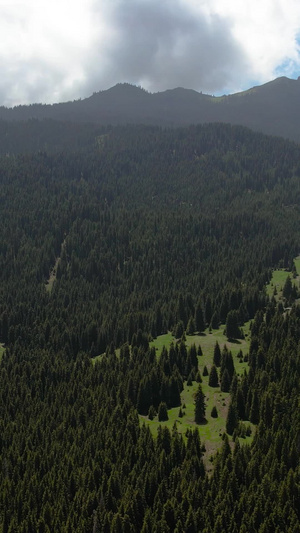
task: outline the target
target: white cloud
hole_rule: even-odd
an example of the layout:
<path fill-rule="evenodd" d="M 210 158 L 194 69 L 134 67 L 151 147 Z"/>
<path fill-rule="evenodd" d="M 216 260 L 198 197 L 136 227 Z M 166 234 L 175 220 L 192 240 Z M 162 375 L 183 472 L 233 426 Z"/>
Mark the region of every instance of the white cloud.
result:
<path fill-rule="evenodd" d="M 179 85 L 217 94 L 245 89 L 251 85 L 265 82 L 282 74 L 295 78 L 300 72 L 300 54 L 298 38 L 300 30 L 300 0 L 190 0 L 87 0 L 75 0 L 71 3 L 67 0 L 25 0 L 17 2 L 0 1 L 0 28 L 1 38 L 0 61 L 0 104 L 9 105 L 39 101 L 52 102 L 83 97 L 122 81 L 140 84 L 149 90 L 155 91 Z"/>
<path fill-rule="evenodd" d="M 206 4 L 210 5 L 212 10 L 223 16 L 231 17 L 233 34 L 249 57 L 252 71 L 252 78 L 260 82 L 268 81 L 277 75 L 295 76 L 300 67 L 300 59 L 299 46 L 297 42 L 297 36 L 300 30 L 300 4 L 298 0 L 242 0 L 205 0 Z M 284 67 L 277 70 L 280 65 Z"/>
<path fill-rule="evenodd" d="M 93 46 L 95 38 L 91 9 L 92 3 L 85 2 L 84 8 L 82 2 L 75 2 L 71 4 L 66 0 L 52 0 L 52 2 L 28 0 L 21 3 L 0 3 L 0 28 L 1 36 L 0 63 L 0 93 L 5 104 L 27 102 L 32 102 L 33 97 L 40 101 L 52 102 L 62 98 L 69 97 L 76 93 L 85 80 L 86 74 L 85 64 Z"/>
<path fill-rule="evenodd" d="M 152 91 L 161 90 L 180 85 L 196 89 L 214 91 L 226 84 L 230 84 L 240 71 L 247 68 L 244 54 L 231 34 L 230 25 L 226 19 L 216 14 L 208 15 L 202 11 L 197 12 L 185 3 L 178 0 L 114 0 L 107 9 L 100 11 L 111 31 L 109 39 L 98 38 L 99 54 L 96 49 L 91 57 L 88 84 L 99 85 L 104 82 L 108 86 L 121 81 L 128 81 L 139 84 Z M 104 64 L 100 63 L 104 54 L 106 60 Z"/>

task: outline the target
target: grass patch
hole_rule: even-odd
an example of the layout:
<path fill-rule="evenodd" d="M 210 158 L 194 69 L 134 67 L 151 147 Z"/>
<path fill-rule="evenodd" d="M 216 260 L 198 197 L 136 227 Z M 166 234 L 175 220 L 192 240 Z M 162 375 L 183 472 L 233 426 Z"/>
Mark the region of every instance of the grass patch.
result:
<path fill-rule="evenodd" d="M 4 345 L 0 343 L 0 362 L 1 362 L 3 355 L 5 351 Z"/>
<path fill-rule="evenodd" d="M 171 343 L 176 341 L 176 340 L 173 335 L 169 331 L 168 333 L 157 337 L 157 338 L 152 340 L 149 344 L 150 347 L 155 347 L 157 357 L 159 357 L 164 346 L 168 349 Z M 104 353 L 101 353 L 91 359 L 93 364 L 95 364 L 97 360 L 101 360 L 102 356 L 103 358 Z M 115 350 L 116 356 L 119 357 L 120 353 L 120 349 L 119 348 Z"/>
<path fill-rule="evenodd" d="M 295 258 L 294 261 L 295 266 L 298 276 L 300 275 L 300 256 L 299 256 Z"/>
<path fill-rule="evenodd" d="M 248 354 L 250 342 L 250 320 L 242 327 L 245 338 L 237 340 L 234 342 L 230 342 L 224 334 L 225 325 L 221 325 L 218 330 L 212 330 L 210 333 L 207 329 L 202 335 L 194 335 L 186 337 L 186 343 L 187 347 L 191 346 L 194 342 L 197 347 L 200 343 L 203 355 L 199 357 L 199 362 L 198 362 L 201 375 L 204 367 L 206 365 L 209 371 L 212 365 L 214 348 L 217 341 L 222 351 L 225 344 L 232 353 L 236 372 L 239 376 L 243 374 L 244 370 L 248 368 L 248 364 L 242 361 L 242 363 L 237 356 L 241 349 L 244 356 Z"/>
<path fill-rule="evenodd" d="M 164 346 L 168 349 L 171 343 L 176 341 L 175 337 L 173 336 L 171 332 L 166 333 L 168 334 L 164 334 L 159 336 L 155 339 L 154 339 L 149 343 L 150 347 L 155 347 L 158 356 L 159 356 Z"/>
<path fill-rule="evenodd" d="M 288 275 L 292 276 L 291 272 L 289 272 L 285 270 L 274 270 L 272 273 L 272 277 L 270 283 L 266 286 L 267 294 L 270 299 L 273 295 L 276 287 L 276 292 L 275 297 L 278 301 L 282 296 L 282 290 Z"/>
<path fill-rule="evenodd" d="M 47 281 L 45 286 L 48 293 L 51 294 L 51 293 L 53 286 L 54 283 L 56 279 L 57 271 L 61 256 L 62 252 L 65 247 L 66 241 L 66 237 L 61 245 L 61 252 L 59 257 L 57 258 L 56 259 L 55 264 L 50 273 Z"/>
<path fill-rule="evenodd" d="M 52 290 L 54 282 L 55 282 L 56 278 L 57 271 L 60 260 L 60 257 L 58 257 L 53 268 L 50 273 L 49 277 L 46 283 L 46 291 L 50 294 Z"/>
<path fill-rule="evenodd" d="M 148 425 L 154 437 L 156 437 L 160 425 L 164 425 L 171 431 L 176 422 L 178 432 L 185 438 L 187 429 L 198 428 L 201 441 L 205 446 L 204 461 L 208 473 L 213 468 L 210 459 L 222 445 L 222 437 L 226 429 L 226 421 L 231 394 L 222 392 L 219 387 L 213 388 L 208 385 L 209 376 L 203 376 L 203 370 L 205 366 L 210 370 L 213 363 L 214 348 L 217 341 L 222 351 L 225 344 L 232 353 L 236 373 L 241 376 L 248 367 L 248 363 L 241 360 L 237 356 L 241 349 L 244 356 L 248 354 L 250 341 L 250 321 L 242 327 L 245 338 L 230 342 L 224 334 L 225 324 L 221 325 L 219 329 L 209 332 L 208 328 L 202 335 L 186 335 L 186 342 L 187 349 L 193 344 L 201 347 L 203 355 L 198 357 L 198 366 L 202 379 L 201 384 L 206 403 L 206 424 L 196 425 L 194 419 L 194 398 L 199 384 L 195 382 L 188 386 L 186 380 L 181 395 L 181 408 L 184 414 L 181 418 L 179 414 L 180 406 L 168 410 L 168 421 L 159 422 L 157 415 L 152 421 L 146 416 L 139 415 L 140 422 Z M 158 358 L 164 346 L 169 349 L 170 344 L 177 341 L 170 331 L 169 333 L 159 336 L 150 342 L 150 346 L 155 348 Z M 241 444 L 252 442 L 254 430 L 252 430 L 252 435 L 240 439 Z M 211 415 L 213 407 L 217 407 L 218 417 L 214 419 Z M 100 354 L 92 359 L 93 364 L 102 358 L 104 354 Z M 119 357 L 120 352 L 118 348 L 115 354 Z"/>
<path fill-rule="evenodd" d="M 226 429 L 226 422 L 230 398 L 230 394 L 221 392 L 220 387 L 213 388 L 208 385 L 209 376 L 203 376 L 203 370 L 205 365 L 210 371 L 213 361 L 213 354 L 216 341 L 220 344 L 221 351 L 226 343 L 228 349 L 232 352 L 236 373 L 241 376 L 248 367 L 248 363 L 241 361 L 237 356 L 241 349 L 245 357 L 249 350 L 250 336 L 249 329 L 250 321 L 242 327 L 246 338 L 233 342 L 229 342 L 224 334 L 225 325 L 220 326 L 218 330 L 206 331 L 200 335 L 190 335 L 186 336 L 186 346 L 188 347 L 194 344 L 198 347 L 200 343 L 203 355 L 198 357 L 198 365 L 202 379 L 202 389 L 206 399 L 206 424 L 196 425 L 194 421 L 194 396 L 198 387 L 198 383 L 194 381 L 190 387 L 184 382 L 184 389 L 181 394 L 181 408 L 184 414 L 182 418 L 179 417 L 179 406 L 168 410 L 169 421 L 159 422 L 157 416 L 151 421 L 145 416 L 140 416 L 140 420 L 148 425 L 153 435 L 156 437 L 159 425 L 164 425 L 171 430 L 175 422 L 176 423 L 178 432 L 185 438 L 186 430 L 198 427 L 201 441 L 205 446 L 204 461 L 208 471 L 212 469 L 210 458 L 222 445 L 222 436 Z M 156 347 L 158 357 L 164 345 L 168 349 L 171 343 L 176 341 L 170 332 L 167 334 L 158 337 L 149 344 Z M 217 409 L 218 413 L 218 418 L 211 417 L 211 412 L 214 405 Z M 242 443 L 249 443 L 253 437 L 252 436 L 240 439 Z"/>
<path fill-rule="evenodd" d="M 105 353 L 106 352 L 102 353 L 92 358 L 91 357 L 91 361 L 93 365 L 98 361 L 100 361 L 105 354 Z M 115 348 L 115 353 L 118 359 L 120 355 L 120 348 L 116 349 Z"/>
<path fill-rule="evenodd" d="M 282 291 L 285 283 L 288 276 L 290 276 L 293 284 L 299 288 L 300 282 L 300 255 L 294 259 L 295 269 L 296 267 L 297 276 L 293 277 L 293 273 L 284 269 L 277 269 L 272 272 L 272 277 L 269 284 L 267 284 L 266 289 L 267 294 L 271 299 L 273 294 L 277 302 L 282 301 L 283 303 Z M 275 294 L 273 293 L 275 289 Z"/>
<path fill-rule="evenodd" d="M 210 333 L 208 329 L 201 335 L 186 335 L 186 339 L 185 343 L 188 348 L 193 344 L 195 344 L 197 348 L 200 344 L 203 354 L 199 359 L 199 367 L 206 365 L 209 369 L 212 363 L 213 353 L 216 341 L 220 344 L 221 351 L 225 344 L 232 353 L 234 360 L 237 373 L 240 374 L 249 366 L 245 363 L 240 363 L 238 358 L 236 357 L 241 349 L 244 355 L 248 353 L 250 342 L 250 320 L 242 327 L 245 338 L 230 342 L 224 334 L 225 324 L 221 325 L 218 329 L 212 330 Z M 155 347 L 158 357 L 165 346 L 168 349 L 171 343 L 177 343 L 175 338 L 170 332 L 160 336 L 150 342 L 150 347 Z"/>
<path fill-rule="evenodd" d="M 53 286 L 54 282 L 56 279 L 56 269 L 53 269 L 51 272 L 49 277 L 46 283 L 46 291 L 49 293 L 51 293 Z"/>

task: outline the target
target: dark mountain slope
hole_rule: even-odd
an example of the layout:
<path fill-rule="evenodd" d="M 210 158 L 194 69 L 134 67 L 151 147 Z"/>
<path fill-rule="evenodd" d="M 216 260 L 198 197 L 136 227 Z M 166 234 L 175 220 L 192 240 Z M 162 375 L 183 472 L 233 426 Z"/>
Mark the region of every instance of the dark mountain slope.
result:
<path fill-rule="evenodd" d="M 240 124 L 265 133 L 285 137 L 300 142 L 300 80 L 293 80 L 283 77 L 261 86 L 255 87 L 247 91 L 227 96 L 217 97 L 202 94 L 195 91 L 179 88 L 159 93 L 151 94 L 140 88 L 126 84 L 119 84 L 108 90 L 97 93 L 86 99 L 71 102 L 49 105 L 36 104 L 28 106 L 19 106 L 12 109 L 0 108 L 0 119 L 21 121 L 33 118 L 42 119 L 46 118 L 63 121 L 85 123 L 90 122 L 103 125 L 112 124 L 112 125 L 134 123 L 167 126 L 175 126 L 211 122 L 227 122 L 233 124 Z"/>
<path fill-rule="evenodd" d="M 0 251 L 1 292 L 0 297 L 0 318 L 6 312 L 10 326 L 18 327 L 17 297 L 10 299 L 14 289 L 21 295 L 19 299 L 34 307 L 27 291 L 34 295 L 39 288 L 38 303 L 46 299 L 45 284 L 65 242 L 56 282 L 48 307 L 49 320 L 60 324 L 61 340 L 56 340 L 56 346 L 68 344 L 71 351 L 82 349 L 100 354 L 112 340 L 117 345 L 130 339 L 142 317 L 143 330 L 154 333 L 154 317 L 158 306 L 165 326 L 159 326 L 158 334 L 176 325 L 178 318 L 176 312 L 179 293 L 195 295 L 194 307 L 202 294 L 211 299 L 210 306 L 225 323 L 228 303 L 221 312 L 222 302 L 229 300 L 232 292 L 240 292 L 238 307 L 242 304 L 251 318 L 265 296 L 260 292 L 268 278 L 270 268 L 282 260 L 286 266 L 299 253 L 300 149 L 296 144 L 252 132 L 245 128 L 221 124 L 162 130 L 157 127 L 131 126 L 114 128 L 99 139 L 98 145 L 79 152 L 52 155 L 47 153 L 0 158 L 0 202 L 2 222 L 2 247 Z M 97 333 L 93 348 L 89 340 L 88 327 L 95 320 Z M 193 312 L 187 303 L 185 314 L 186 320 Z M 81 337 L 73 348 L 72 334 Z M 70 301 L 63 304 L 65 294 L 72 294 Z M 7 343 L 9 327 L 2 340 Z M 27 335 L 32 336 L 33 328 L 31 324 Z M 64 316 L 65 306 L 69 312 Z"/>
<path fill-rule="evenodd" d="M 299 254 L 300 168 L 300 147 L 283 139 L 268 137 L 245 128 L 223 124 L 212 124 L 178 128 L 131 126 L 111 128 L 90 147 L 71 153 L 50 154 L 46 152 L 0 157 L 0 342 L 7 348 L 0 363 L 0 531 L 4 533 L 55 532 L 93 533 L 224 532 L 297 533 L 300 521 L 299 434 L 299 356 L 300 316 L 299 305 L 288 312 L 266 297 L 265 284 L 270 278 L 270 268 L 279 265 L 292 269 L 294 257 Z M 154 440 L 147 425 L 139 423 L 137 412 L 147 414 L 147 401 L 156 409 L 161 401 L 178 410 L 183 381 L 197 372 L 198 358 L 180 341 L 156 356 L 155 349 L 149 349 L 148 334 L 155 336 L 170 329 L 185 329 L 194 319 L 217 325 L 230 314 L 242 322 L 253 318 L 247 371 L 242 377 L 232 376 L 231 407 L 239 424 L 232 435 L 223 437 L 222 449 L 214 459 L 212 475 L 206 475 L 202 459 L 203 447 L 196 424 L 183 433 L 179 419 L 170 432 L 163 424 Z M 251 446 L 242 444 L 241 432 L 248 418 L 258 426 Z M 228 351 L 224 351 L 220 372 L 230 358 Z M 131 345 L 123 344 L 118 357 L 113 348 L 128 340 Z M 89 358 L 106 350 L 94 365 Z"/>

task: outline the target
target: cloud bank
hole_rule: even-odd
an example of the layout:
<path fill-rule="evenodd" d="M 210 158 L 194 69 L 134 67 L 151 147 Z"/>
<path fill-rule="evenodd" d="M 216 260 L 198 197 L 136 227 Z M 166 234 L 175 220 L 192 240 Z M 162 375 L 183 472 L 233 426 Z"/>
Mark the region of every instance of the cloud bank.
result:
<path fill-rule="evenodd" d="M 190 5 L 184 4 L 178 0 L 119 0 L 112 3 L 110 8 L 105 11 L 106 23 L 111 30 L 111 40 L 99 43 L 99 53 L 93 56 L 89 69 L 93 74 L 89 81 L 89 85 L 99 85 L 103 79 L 108 86 L 120 81 L 128 81 L 141 85 L 151 91 L 156 91 L 178 86 L 213 91 L 230 84 L 241 71 L 247 69 L 247 58 L 232 34 L 229 21 L 215 14 L 210 16 L 195 10 Z M 106 62 L 101 68 L 101 55 L 105 56 Z"/>
<path fill-rule="evenodd" d="M 9 106 L 18 104 L 39 102 L 46 103 L 76 99 L 110 87 L 119 82 L 127 82 L 140 85 L 152 92 L 180 86 L 212 94 L 236 92 L 281 75 L 295 77 L 300 74 L 300 3 L 296 0 L 213 0 L 74 0 L 71 5 L 68 0 L 25 0 L 17 4 L 0 1 L 0 28 L 2 45 L 0 51 L 0 104 Z"/>

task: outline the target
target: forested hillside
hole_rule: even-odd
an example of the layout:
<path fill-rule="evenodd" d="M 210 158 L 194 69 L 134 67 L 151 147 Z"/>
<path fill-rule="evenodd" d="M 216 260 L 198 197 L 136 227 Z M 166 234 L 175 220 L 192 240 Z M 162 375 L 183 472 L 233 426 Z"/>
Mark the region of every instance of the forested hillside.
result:
<path fill-rule="evenodd" d="M 0 366 L 0 457 L 1 461 L 0 520 L 3 532 L 174 532 L 299 532 L 300 480 L 299 356 L 300 310 L 291 299 L 288 312 L 267 296 L 266 285 L 275 266 L 293 270 L 293 258 L 299 255 L 300 231 L 300 148 L 295 144 L 253 133 L 242 127 L 216 124 L 168 130 L 155 127 L 135 126 L 82 129 L 83 144 L 72 143 L 72 126 L 64 125 L 69 134 L 62 150 L 58 151 L 59 141 L 47 150 L 21 153 L 21 140 L 12 134 L 11 147 L 0 159 L 0 192 L 1 226 L 0 257 L 0 341 L 5 349 Z M 258 427 L 252 445 L 242 445 L 236 434 L 224 435 L 222 449 L 213 462 L 213 475 L 206 474 L 202 458 L 203 451 L 197 426 L 183 438 L 174 427 L 171 433 L 164 425 L 156 438 L 139 422 L 138 413 L 147 415 L 149 406 L 156 412 L 162 401 L 167 407 L 180 406 L 180 392 L 191 371 L 195 379 L 198 367 L 198 355 L 185 348 L 184 337 L 174 346 L 166 347 L 160 358 L 149 345 L 150 339 L 171 330 L 178 338 L 186 330 L 197 332 L 221 326 L 233 313 L 239 326 L 252 319 L 251 340 L 247 371 L 243 377 L 231 376 L 231 406 L 237 421 L 250 419 Z"/>

